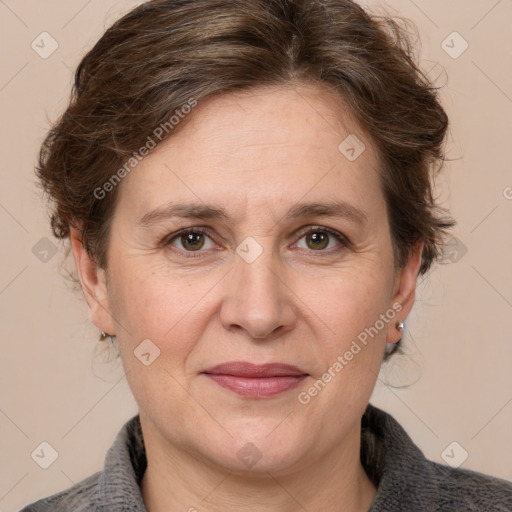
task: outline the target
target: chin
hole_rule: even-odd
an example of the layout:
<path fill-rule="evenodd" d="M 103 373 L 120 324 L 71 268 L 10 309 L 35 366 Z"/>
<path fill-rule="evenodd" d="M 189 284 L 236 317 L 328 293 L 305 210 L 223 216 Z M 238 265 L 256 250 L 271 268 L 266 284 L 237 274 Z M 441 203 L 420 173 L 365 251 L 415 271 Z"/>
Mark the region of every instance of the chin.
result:
<path fill-rule="evenodd" d="M 304 430 L 291 429 L 289 425 L 285 425 L 282 417 L 278 419 L 256 418 L 251 421 L 244 419 L 243 424 L 227 426 L 227 430 L 234 436 L 225 435 L 221 440 L 212 439 L 212 448 L 216 448 L 214 453 L 210 452 L 212 461 L 235 473 L 268 476 L 268 472 L 285 474 L 291 471 L 307 453 L 304 441 Z"/>

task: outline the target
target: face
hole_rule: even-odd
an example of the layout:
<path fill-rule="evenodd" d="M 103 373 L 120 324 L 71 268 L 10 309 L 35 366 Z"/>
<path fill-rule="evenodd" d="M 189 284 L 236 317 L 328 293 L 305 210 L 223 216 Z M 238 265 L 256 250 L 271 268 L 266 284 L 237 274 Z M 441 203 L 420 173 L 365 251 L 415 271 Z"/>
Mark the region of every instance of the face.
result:
<path fill-rule="evenodd" d="M 411 306 L 419 259 L 412 257 L 407 267 L 395 272 L 386 205 L 379 179 L 377 155 L 370 141 L 332 92 L 306 85 L 294 87 L 276 87 L 226 95 L 198 104 L 183 128 L 139 163 L 123 181 L 111 227 L 107 273 L 88 266 L 77 245 L 74 253 L 96 326 L 117 335 L 127 379 L 139 406 L 145 437 L 214 465 L 234 470 L 284 474 L 340 450 L 346 450 L 360 428 L 360 420 L 375 385 L 386 344 L 398 341 L 397 320 L 404 320 Z M 355 161 L 351 151 L 340 152 L 339 145 L 352 133 L 366 145 Z M 217 364 L 232 363 L 223 368 L 212 370 Z M 244 364 L 277 366 L 260 368 Z"/>

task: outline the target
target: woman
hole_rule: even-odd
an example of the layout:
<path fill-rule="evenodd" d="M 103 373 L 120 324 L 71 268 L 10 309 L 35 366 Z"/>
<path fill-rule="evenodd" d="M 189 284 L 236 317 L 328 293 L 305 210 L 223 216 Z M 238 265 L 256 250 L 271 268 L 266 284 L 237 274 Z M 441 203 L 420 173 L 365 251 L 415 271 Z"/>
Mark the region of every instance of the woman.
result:
<path fill-rule="evenodd" d="M 25 511 L 61 510 L 206 511 L 383 511 L 512 510 L 512 484 L 493 477 L 428 461 L 392 416 L 368 403 L 382 362 L 396 350 L 414 301 L 417 276 L 425 274 L 439 255 L 443 236 L 455 222 L 444 216 L 432 198 L 432 177 L 442 162 L 447 118 L 431 85 L 414 64 L 407 38 L 394 20 L 373 18 L 350 0 L 258 0 L 247 2 L 220 0 L 155 0 L 142 4 L 113 25 L 83 60 L 77 69 L 73 100 L 42 146 L 38 176 L 54 204 L 51 224 L 57 237 L 70 240 L 78 276 L 95 325 L 117 347 L 140 413 L 125 424 L 107 455 L 104 470 L 58 494 L 26 507 Z"/>

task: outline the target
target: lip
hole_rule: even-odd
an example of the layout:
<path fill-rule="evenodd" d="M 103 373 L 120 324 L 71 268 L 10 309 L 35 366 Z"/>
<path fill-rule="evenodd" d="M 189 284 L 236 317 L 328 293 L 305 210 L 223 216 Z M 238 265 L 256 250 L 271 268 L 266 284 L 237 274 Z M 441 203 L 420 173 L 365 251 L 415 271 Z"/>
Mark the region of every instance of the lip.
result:
<path fill-rule="evenodd" d="M 295 366 L 282 363 L 270 363 L 259 365 L 242 361 L 234 361 L 217 365 L 201 372 L 219 385 L 236 393 L 242 396 L 257 398 L 270 397 L 277 395 L 295 387 L 309 375 Z"/>

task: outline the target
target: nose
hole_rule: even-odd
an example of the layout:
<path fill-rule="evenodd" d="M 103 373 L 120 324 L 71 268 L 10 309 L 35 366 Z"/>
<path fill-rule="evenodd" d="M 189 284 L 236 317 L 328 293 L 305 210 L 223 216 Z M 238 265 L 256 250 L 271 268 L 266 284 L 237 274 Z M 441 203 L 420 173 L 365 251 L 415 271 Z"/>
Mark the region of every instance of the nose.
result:
<path fill-rule="evenodd" d="M 254 261 L 249 263 L 237 255 L 233 270 L 228 277 L 229 281 L 228 288 L 220 312 L 220 318 L 223 325 L 226 329 L 231 331 L 238 330 L 255 339 L 267 339 L 282 335 L 294 328 L 296 321 L 296 314 L 293 302 L 293 283 L 286 282 L 286 277 L 279 270 L 279 266 L 273 259 L 270 250 L 266 250 Z"/>

